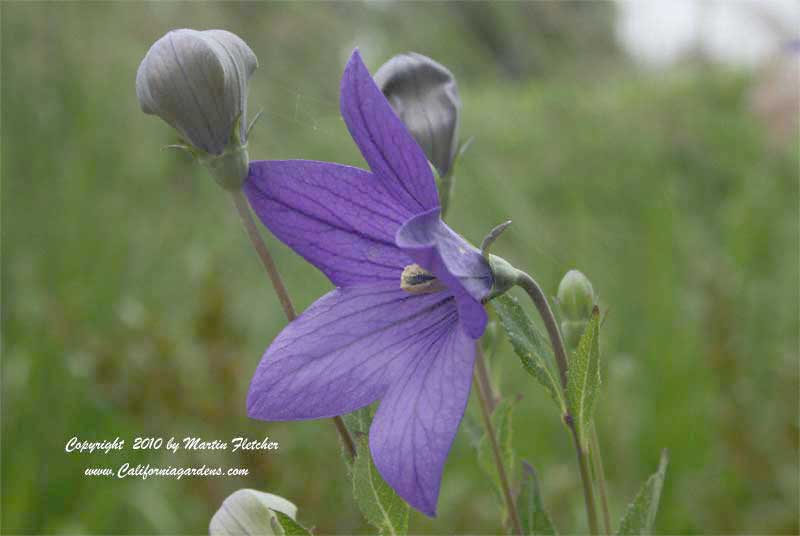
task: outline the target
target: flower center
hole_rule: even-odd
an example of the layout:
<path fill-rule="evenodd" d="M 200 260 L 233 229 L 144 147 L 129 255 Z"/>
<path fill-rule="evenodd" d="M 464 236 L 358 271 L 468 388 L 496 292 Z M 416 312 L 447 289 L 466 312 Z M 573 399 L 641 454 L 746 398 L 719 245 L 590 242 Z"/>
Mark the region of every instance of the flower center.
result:
<path fill-rule="evenodd" d="M 400 285 L 403 290 L 412 294 L 424 294 L 438 292 L 446 289 L 445 285 L 432 274 L 416 264 L 412 264 L 405 267 L 402 273 Z"/>

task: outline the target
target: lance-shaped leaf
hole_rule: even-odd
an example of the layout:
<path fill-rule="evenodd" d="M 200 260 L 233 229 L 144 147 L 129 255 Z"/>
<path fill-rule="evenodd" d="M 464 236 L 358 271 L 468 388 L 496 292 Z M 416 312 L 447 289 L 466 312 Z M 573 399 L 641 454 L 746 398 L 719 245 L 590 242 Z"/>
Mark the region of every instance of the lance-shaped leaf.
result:
<path fill-rule="evenodd" d="M 275 518 L 272 523 L 273 527 L 277 528 L 276 533 L 280 531 L 285 536 L 311 536 L 311 532 L 296 521 L 291 517 L 279 511 L 274 511 Z"/>
<path fill-rule="evenodd" d="M 568 369 L 567 394 L 570 412 L 574 420 L 582 446 L 586 451 L 588 438 L 588 433 L 592 421 L 594 408 L 601 380 L 599 364 L 599 309 L 595 307 L 588 325 L 581 338 L 577 349 L 571 356 Z"/>
<path fill-rule="evenodd" d="M 369 429 L 373 419 L 375 409 L 373 405 L 369 405 L 359 409 L 351 413 L 342 416 L 343 420 L 349 431 L 353 434 L 368 434 Z"/>
<path fill-rule="evenodd" d="M 506 294 L 493 299 L 492 303 L 515 352 L 519 357 L 524 368 L 530 374 L 544 387 L 563 412 L 567 409 L 562 395 L 554 365 L 554 360 L 544 337 L 530 319 L 514 297 Z"/>
<path fill-rule="evenodd" d="M 633 501 L 628 507 L 620 523 L 620 527 L 617 534 L 621 536 L 638 535 L 647 535 L 652 534 L 653 527 L 658 509 L 660 497 L 668 462 L 668 453 L 665 448 L 661 454 L 659 466 L 657 472 L 650 477 L 643 486 Z"/>
<path fill-rule="evenodd" d="M 515 466 L 515 455 L 512 444 L 512 414 L 514 402 L 505 398 L 499 402 L 491 417 L 492 424 L 500 452 L 502 462 L 508 474 Z M 502 487 L 490 439 L 485 431 L 478 445 L 478 460 L 483 471 L 490 476 L 498 493 L 498 498 L 502 499 Z"/>
<path fill-rule="evenodd" d="M 343 415 L 342 419 L 351 436 L 367 436 L 375 413 L 375 405 L 373 404 L 359 409 L 353 412 Z M 348 467 L 352 469 L 352 465 L 356 460 L 350 456 L 350 454 L 344 444 L 342 443 L 341 453 L 344 460 Z"/>
<path fill-rule="evenodd" d="M 354 494 L 358 505 L 368 522 L 376 528 L 381 535 L 388 536 L 406 535 L 408 525 L 409 507 L 381 477 L 371 459 L 367 436 L 360 434 L 357 438 L 357 456 L 353 464 L 352 473 Z"/>
<path fill-rule="evenodd" d="M 557 532 L 549 516 L 544 508 L 537 474 L 534 468 L 530 464 L 523 460 L 522 465 L 523 472 L 520 493 L 517 503 L 522 525 L 523 531 L 525 535 L 556 535 Z"/>
<path fill-rule="evenodd" d="M 296 516 L 297 507 L 287 500 L 279 496 L 250 489 L 240 489 L 226 498 L 219 509 L 212 518 L 209 525 L 209 535 L 214 536 L 257 536 L 272 535 L 279 536 L 283 533 L 275 528 L 276 512 L 282 513 L 285 517 L 292 519 Z"/>

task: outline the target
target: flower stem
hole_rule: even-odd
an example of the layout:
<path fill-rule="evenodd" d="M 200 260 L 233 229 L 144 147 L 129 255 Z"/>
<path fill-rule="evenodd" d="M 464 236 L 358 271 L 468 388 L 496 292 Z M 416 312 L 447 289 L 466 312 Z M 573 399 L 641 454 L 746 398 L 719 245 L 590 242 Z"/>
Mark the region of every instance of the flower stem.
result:
<path fill-rule="evenodd" d="M 559 371 L 561 384 L 565 394 L 567 389 L 567 375 L 568 365 L 566 352 L 554 314 L 551 309 L 544 293 L 538 284 L 531 276 L 524 272 L 518 270 L 517 279 L 517 284 L 526 291 L 536 307 L 545 325 L 555 356 Z"/>
<path fill-rule="evenodd" d="M 261 261 L 266 271 L 286 317 L 289 322 L 293 321 L 297 315 L 281 276 L 271 255 L 262 239 L 250 212 L 248 204 L 241 190 L 235 190 L 230 192 L 235 206 L 249 238 Z"/>
<path fill-rule="evenodd" d="M 444 218 L 450 205 L 449 201 L 453 191 L 455 180 L 451 170 L 448 173 L 440 179 L 439 193 L 441 210 L 440 214 L 442 218 Z"/>
<path fill-rule="evenodd" d="M 475 370 L 478 380 L 481 384 L 485 393 L 490 414 L 493 413 L 497 405 L 498 401 L 497 397 L 492 387 L 491 381 L 486 364 L 486 359 L 481 347 L 480 343 L 476 341 L 476 368 Z"/>
<path fill-rule="evenodd" d="M 475 376 L 475 382 L 481 409 L 482 419 L 489 439 L 498 473 L 503 494 L 513 528 L 513 534 L 519 535 L 523 535 L 521 523 L 502 459 L 492 423 L 489 408 L 489 404 L 481 382 L 476 371 Z"/>
<path fill-rule="evenodd" d="M 568 365 L 566 352 L 563 342 L 555 317 L 543 291 L 536 281 L 527 273 L 517 270 L 516 277 L 516 284 L 520 286 L 526 291 L 536 307 L 544 323 L 549 336 L 559 370 L 560 378 L 565 397 L 567 399 L 567 379 Z M 575 448 L 582 482 L 589 529 L 591 534 L 599 534 L 592 484 L 589 473 L 585 454 L 581 445 L 576 426 L 573 418 L 567 408 L 567 413 L 562 417 L 570 430 Z"/>
<path fill-rule="evenodd" d="M 593 469 L 598 488 L 605 532 L 608 535 L 612 534 L 609 510 L 608 506 L 606 484 L 604 468 L 599 446 L 599 442 L 596 430 L 596 425 L 592 422 L 591 433 L 590 456 L 592 461 Z"/>
<path fill-rule="evenodd" d="M 254 221 L 247 202 L 241 190 L 231 190 L 232 199 L 244 227 L 252 244 L 265 268 L 286 317 L 289 322 L 295 319 L 297 315 L 294 307 L 275 263 L 260 234 Z M 355 443 L 342 418 L 338 416 L 332 418 L 350 459 L 354 459 L 356 455 Z"/>
<path fill-rule="evenodd" d="M 593 494 L 592 483 L 585 454 L 581 446 L 580 440 L 573 419 L 568 414 L 565 419 L 568 423 L 571 433 L 576 451 L 577 459 L 583 487 L 585 501 L 590 534 L 595 535 L 600 533 L 598 525 Z"/>

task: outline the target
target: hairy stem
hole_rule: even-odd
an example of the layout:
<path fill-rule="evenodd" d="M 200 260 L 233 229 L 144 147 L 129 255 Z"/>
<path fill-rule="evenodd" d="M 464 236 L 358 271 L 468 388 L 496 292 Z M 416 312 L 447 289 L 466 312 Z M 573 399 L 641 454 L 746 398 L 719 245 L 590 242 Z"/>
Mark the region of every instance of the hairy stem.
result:
<path fill-rule="evenodd" d="M 555 356 L 559 371 L 560 379 L 565 395 L 567 390 L 567 380 L 568 362 L 565 347 L 554 315 L 551 309 L 544 293 L 536 281 L 529 275 L 518 270 L 518 275 L 517 284 L 526 291 L 536 307 L 545 325 Z"/>
<path fill-rule="evenodd" d="M 536 281 L 529 275 L 517 269 L 516 283 L 526 291 L 536 307 L 544 323 L 549 336 L 559 370 L 560 378 L 565 398 L 567 400 L 567 380 L 568 366 L 567 355 L 557 322 L 544 293 Z M 599 534 L 598 528 L 596 510 L 592 485 L 584 451 L 581 445 L 576 426 L 568 408 L 564 420 L 571 432 L 575 448 L 582 482 L 589 529 L 592 534 Z"/>
<path fill-rule="evenodd" d="M 581 446 L 580 440 L 574 422 L 571 417 L 567 414 L 566 419 L 570 429 L 576 451 L 578 464 L 581 477 L 586 506 L 589 529 L 591 535 L 600 534 L 597 519 L 591 479 L 585 454 Z"/>
<path fill-rule="evenodd" d="M 284 283 L 275 263 L 262 238 L 254 221 L 247 202 L 241 190 L 236 190 L 231 192 L 234 204 L 250 240 L 262 263 L 266 271 L 286 317 L 289 322 L 295 319 L 297 315 Z"/>
<path fill-rule="evenodd" d="M 599 446 L 599 442 L 595 424 L 592 422 L 591 433 L 590 455 L 600 498 L 601 511 L 603 516 L 603 522 L 606 535 L 612 534 L 610 517 L 607 499 L 607 492 L 604 468 Z"/>
<path fill-rule="evenodd" d="M 475 382 L 481 410 L 482 417 L 494 456 L 495 463 L 497 468 L 503 494 L 513 528 L 513 534 L 518 535 L 523 535 L 522 527 L 512 492 L 502 460 L 499 447 L 492 422 L 486 395 L 476 372 L 475 377 Z"/>
<path fill-rule="evenodd" d="M 260 234 L 254 221 L 247 202 L 241 190 L 232 190 L 231 194 L 233 201 L 246 232 L 266 271 L 286 317 L 289 323 L 297 317 L 296 312 L 276 265 Z M 332 418 L 350 459 L 354 459 L 356 455 L 355 443 L 342 418 L 338 416 Z"/>
<path fill-rule="evenodd" d="M 481 347 L 480 343 L 476 340 L 476 367 L 475 371 L 478 380 L 481 384 L 487 399 L 487 402 L 490 414 L 494 412 L 498 402 L 498 398 L 493 389 L 490 377 L 486 363 L 486 359 Z"/>

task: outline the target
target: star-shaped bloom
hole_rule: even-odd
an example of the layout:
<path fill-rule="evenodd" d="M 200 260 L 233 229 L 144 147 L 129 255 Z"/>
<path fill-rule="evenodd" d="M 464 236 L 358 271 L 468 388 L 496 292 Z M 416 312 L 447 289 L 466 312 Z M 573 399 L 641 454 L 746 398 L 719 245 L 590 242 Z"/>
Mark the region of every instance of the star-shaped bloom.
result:
<path fill-rule="evenodd" d="M 380 399 L 369 434 L 371 454 L 381 475 L 410 505 L 434 517 L 444 464 L 468 402 L 475 354 L 475 340 L 482 335 L 488 320 L 481 301 L 489 294 L 493 283 L 490 268 L 478 249 L 468 243 L 442 221 L 435 181 L 423 151 L 391 108 L 355 50 L 346 67 L 341 86 L 341 111 L 349 131 L 372 171 L 317 161 L 253 161 L 243 190 L 263 223 L 281 240 L 326 274 L 337 288 L 319 299 L 282 331 L 265 352 L 252 381 L 247 403 L 249 416 L 264 420 L 292 420 L 321 418 L 347 414 Z"/>

